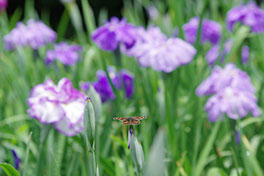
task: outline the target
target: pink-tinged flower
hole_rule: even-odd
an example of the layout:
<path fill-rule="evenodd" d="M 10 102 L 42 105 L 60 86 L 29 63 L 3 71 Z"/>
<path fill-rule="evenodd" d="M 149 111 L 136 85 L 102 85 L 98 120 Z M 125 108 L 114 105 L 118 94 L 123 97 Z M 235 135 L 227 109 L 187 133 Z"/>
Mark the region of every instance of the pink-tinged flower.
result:
<path fill-rule="evenodd" d="M 202 43 L 209 42 L 214 45 L 216 44 L 220 41 L 221 37 L 221 25 L 213 20 L 203 19 L 202 23 L 201 32 L 201 41 Z M 193 17 L 195 18 L 191 18 L 189 22 L 183 25 L 184 35 L 185 33 L 185 39 L 190 43 L 194 44 L 196 40 L 198 30 L 199 26 L 199 21 L 200 21 L 198 17 Z"/>
<path fill-rule="evenodd" d="M 115 99 L 115 95 L 110 83 L 105 72 L 101 70 L 97 71 L 97 81 L 93 82 L 84 82 L 80 84 L 81 89 L 85 91 L 88 91 L 90 86 L 93 86 L 96 91 L 97 92 L 98 92 L 101 98 L 102 102 L 106 102 L 108 100 L 113 100 Z M 126 98 L 130 98 L 133 94 L 134 90 L 134 78 L 129 72 L 125 70 L 121 70 L 120 72 L 115 72 L 115 71 L 112 67 L 108 67 L 108 71 L 112 82 L 115 88 L 119 90 L 124 90 Z"/>
<path fill-rule="evenodd" d="M 8 0 L 0 0 L 0 11 L 4 11 L 6 9 L 8 2 Z"/>
<path fill-rule="evenodd" d="M 40 21 L 36 21 L 31 19 L 27 23 L 25 26 L 22 22 L 18 22 L 15 28 L 8 34 L 4 37 L 5 47 L 7 50 L 11 50 L 17 47 L 20 47 L 29 46 L 33 49 L 38 49 L 38 48 L 47 44 L 55 41 L 57 37 L 56 32 L 55 32 L 50 28 Z"/>
<path fill-rule="evenodd" d="M 231 87 L 227 87 L 218 92 L 210 98 L 208 100 L 205 106 L 205 110 L 207 111 L 209 120 L 212 122 L 214 122 L 220 118 L 225 116 L 226 114 L 230 119 L 235 119 L 242 118 L 246 116 L 250 113 L 255 117 L 261 115 L 260 110 L 257 104 L 257 100 L 253 93 L 246 90 L 242 90 Z"/>
<path fill-rule="evenodd" d="M 134 32 L 134 26 L 131 24 L 127 23 L 125 19 L 120 20 L 116 17 L 112 17 L 109 22 L 107 22 L 102 26 L 95 30 L 92 34 L 92 39 L 100 48 L 104 50 L 111 51 L 115 50 L 120 45 L 118 44 L 123 44 L 126 48 L 130 48 L 134 45 L 136 38 L 136 36 Z"/>
<path fill-rule="evenodd" d="M 231 87 L 236 89 L 250 92 L 254 94 L 255 90 L 251 82 L 250 78 L 247 74 L 247 73 L 242 71 L 239 69 L 233 64 L 227 64 L 224 69 L 218 66 L 217 66 L 212 70 L 211 74 L 207 79 L 202 82 L 196 90 L 196 95 L 201 96 L 213 94 L 223 90 L 223 89 L 227 87 Z"/>
<path fill-rule="evenodd" d="M 240 23 L 242 24 L 250 27 L 252 32 L 257 32 L 255 33 L 263 32 L 264 30 L 264 10 L 263 10 L 257 6 L 254 2 L 250 2 L 247 4 L 238 6 L 233 8 L 227 13 L 227 17 L 226 20 L 228 29 L 231 31 L 233 30 L 234 26 L 236 23 Z"/>
<path fill-rule="evenodd" d="M 171 72 L 181 65 L 185 65 L 192 61 L 193 58 L 196 53 L 196 51 L 194 47 L 188 43 L 179 38 L 168 38 L 161 32 L 159 28 L 155 27 L 149 27 L 146 31 L 142 28 L 138 28 L 137 32 L 138 36 L 137 40 L 135 44 L 132 48 L 126 50 L 122 48 L 123 52 L 128 55 L 136 57 L 140 65 L 144 67 L 152 67 L 154 70 L 166 72 Z"/>
<path fill-rule="evenodd" d="M 62 42 L 60 43 L 55 45 L 54 49 L 52 50 L 48 50 L 46 56 L 46 60 L 45 58 L 46 65 L 50 65 L 52 61 L 53 62 L 56 58 L 58 60 L 65 65 L 75 65 L 76 63 L 80 58 L 79 54 L 82 49 L 82 47 L 78 45 L 70 45 L 64 42 Z"/>
<path fill-rule="evenodd" d="M 233 42 L 229 38 L 224 44 L 223 50 L 221 52 L 220 47 L 221 46 L 217 45 L 213 46 L 207 53 L 205 57 L 209 65 L 214 65 L 217 59 L 220 59 L 220 63 L 223 63 L 226 56 L 231 50 Z M 249 50 L 248 46 L 244 46 L 242 47 L 241 56 L 241 60 L 243 64 L 246 64 L 248 60 L 249 56 Z"/>
<path fill-rule="evenodd" d="M 73 86 L 70 80 L 66 78 L 62 78 L 59 82 L 57 86 L 55 86 L 52 80 L 48 80 L 43 83 L 36 86 L 31 90 L 30 96 L 27 101 L 30 108 L 27 112 L 32 118 L 36 118 L 42 123 L 49 124 L 53 124 L 57 130 L 65 135 L 69 136 L 73 136 L 82 131 L 83 127 L 83 118 L 85 103 L 85 94 L 73 88 Z"/>

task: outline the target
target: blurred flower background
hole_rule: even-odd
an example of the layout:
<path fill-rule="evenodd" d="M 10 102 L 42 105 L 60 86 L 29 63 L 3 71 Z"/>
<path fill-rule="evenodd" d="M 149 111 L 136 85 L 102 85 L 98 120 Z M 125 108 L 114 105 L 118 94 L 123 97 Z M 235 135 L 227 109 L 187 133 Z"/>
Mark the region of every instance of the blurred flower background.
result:
<path fill-rule="evenodd" d="M 41 175 L 46 176 L 99 175 L 122 176 L 165 176 L 174 175 L 185 176 L 189 175 L 224 176 L 259 176 L 264 175 L 264 118 L 263 114 L 264 106 L 264 3 L 258 0 L 254 1 L 230 0 L 217 1 L 201 0 L 117 0 L 113 1 L 101 0 L 35 0 L 16 1 L 0 0 L 0 71 L 0 175 L 15 176 Z M 113 121 L 113 117 L 135 117 L 133 118 L 119 118 L 121 122 Z M 140 125 L 122 125 L 127 123 Z M 148 117 L 142 120 L 141 116 Z"/>

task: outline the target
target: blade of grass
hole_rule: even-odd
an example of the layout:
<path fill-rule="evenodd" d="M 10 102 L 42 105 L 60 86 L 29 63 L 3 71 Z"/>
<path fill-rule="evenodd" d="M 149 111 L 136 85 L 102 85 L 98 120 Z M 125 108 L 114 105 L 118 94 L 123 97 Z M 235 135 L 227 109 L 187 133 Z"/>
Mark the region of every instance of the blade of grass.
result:
<path fill-rule="evenodd" d="M 30 145 L 29 145 L 31 140 L 32 132 L 30 132 L 27 143 L 26 144 L 27 148 L 26 149 L 26 153 L 25 157 L 24 166 L 22 174 L 22 176 L 26 176 L 26 174 L 28 163 L 28 159 L 29 153 Z"/>
<path fill-rule="evenodd" d="M 196 167 L 194 169 L 193 175 L 200 176 L 204 168 L 207 161 L 208 156 L 213 146 L 213 144 L 216 138 L 218 130 L 220 126 L 221 121 L 219 119 L 214 125 L 214 126 L 210 135 L 205 146 L 202 151 L 199 157 Z"/>
<path fill-rule="evenodd" d="M 91 33 L 95 30 L 95 24 L 93 12 L 90 6 L 89 5 L 88 0 L 81 0 L 82 8 L 82 10 L 84 14 L 84 19 L 87 30 L 87 34 L 88 42 L 91 42 L 91 38 L 90 37 Z"/>

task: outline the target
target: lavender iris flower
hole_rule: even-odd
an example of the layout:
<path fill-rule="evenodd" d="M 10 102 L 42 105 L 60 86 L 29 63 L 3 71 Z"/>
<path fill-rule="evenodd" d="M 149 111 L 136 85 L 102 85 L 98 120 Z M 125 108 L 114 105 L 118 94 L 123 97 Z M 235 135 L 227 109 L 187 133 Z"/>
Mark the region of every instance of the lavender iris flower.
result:
<path fill-rule="evenodd" d="M 224 47 L 222 51 L 220 50 L 220 46 L 218 45 L 214 45 L 207 53 L 205 57 L 208 63 L 208 64 L 212 66 L 216 61 L 218 57 L 220 59 L 220 63 L 223 63 L 226 55 L 231 51 L 232 45 L 233 44 L 232 40 L 228 39 L 224 44 Z M 242 48 L 241 59 L 243 64 L 246 64 L 248 62 L 249 54 L 249 47 L 247 46 L 243 46 Z"/>
<path fill-rule="evenodd" d="M 73 86 L 70 80 L 66 78 L 62 78 L 59 82 L 57 86 L 50 80 L 45 81 L 45 83 L 39 84 L 31 90 L 30 97 L 26 100 L 30 108 L 27 112 L 32 118 L 36 118 L 42 123 L 49 124 L 53 124 L 56 129 L 60 132 L 67 136 L 73 136 L 82 131 L 83 127 L 83 118 L 85 103 L 85 94 L 73 88 Z"/>
<path fill-rule="evenodd" d="M 205 110 L 207 111 L 209 120 L 214 123 L 218 118 L 223 117 L 225 113 L 229 118 L 234 119 L 242 118 L 246 116 L 249 112 L 255 117 L 260 115 L 260 110 L 257 104 L 257 100 L 253 93 L 251 92 L 245 91 L 230 87 L 226 87 L 221 91 L 217 92 L 216 94 L 209 98 L 205 106 Z"/>
<path fill-rule="evenodd" d="M 204 43 L 208 41 L 209 42 L 214 45 L 218 43 L 220 41 L 221 35 L 221 25 L 213 20 L 203 19 L 202 23 L 201 32 L 201 42 Z M 193 17 L 195 18 L 189 19 L 191 20 L 187 23 L 183 25 L 184 35 L 185 33 L 185 39 L 190 43 L 194 44 L 196 40 L 198 30 L 199 26 L 199 21 L 200 21 L 198 17 Z"/>
<path fill-rule="evenodd" d="M 29 46 L 33 49 L 37 49 L 42 46 L 46 45 L 47 43 L 51 43 L 55 41 L 57 37 L 56 32 L 55 32 L 50 28 L 40 21 L 36 21 L 31 19 L 27 23 L 27 25 L 25 25 L 21 22 L 17 23 L 16 27 L 8 34 L 4 37 L 5 47 L 7 50 L 11 50 L 17 47 L 20 47 Z"/>
<path fill-rule="evenodd" d="M 6 9 L 8 2 L 8 0 L 0 0 L 0 11 L 4 11 Z"/>
<path fill-rule="evenodd" d="M 21 161 L 19 157 L 15 151 L 16 150 L 11 150 L 11 151 L 13 155 L 15 167 L 15 169 L 17 169 L 18 171 Z"/>
<path fill-rule="evenodd" d="M 46 65 L 50 65 L 52 61 L 53 62 L 56 59 L 63 63 L 65 65 L 72 65 L 76 64 L 76 63 L 80 58 L 79 53 L 82 49 L 82 47 L 78 45 L 70 45 L 64 42 L 62 42 L 60 43 L 55 45 L 54 49 L 52 50 L 48 50 L 46 54 L 46 60 L 45 58 Z"/>
<path fill-rule="evenodd" d="M 127 55 L 136 57 L 140 65 L 144 67 L 152 67 L 154 70 L 166 72 L 171 72 L 181 65 L 187 64 L 191 62 L 196 52 L 195 48 L 188 43 L 179 38 L 168 38 L 161 32 L 159 28 L 155 27 L 150 27 L 146 30 L 141 27 L 136 29 L 137 33 L 137 40 L 135 44 L 132 48 L 128 49 L 122 48 L 122 51 Z"/>
<path fill-rule="evenodd" d="M 115 99 L 115 95 L 110 83 L 105 72 L 101 70 L 100 70 L 98 71 L 97 72 L 97 81 L 93 82 L 85 82 L 80 84 L 81 89 L 85 91 L 88 91 L 89 87 L 93 85 L 94 88 L 99 94 L 101 98 L 102 102 L 106 102 L 107 100 L 111 100 Z M 134 90 L 134 78 L 129 72 L 125 70 L 121 70 L 121 71 L 116 73 L 114 69 L 111 67 L 109 67 L 108 70 L 111 80 L 116 89 L 123 90 L 125 91 L 125 94 L 126 98 L 130 98 L 133 94 Z"/>
<path fill-rule="evenodd" d="M 237 145 L 240 145 L 241 141 L 241 136 L 238 130 L 235 130 L 235 140 Z"/>
<path fill-rule="evenodd" d="M 227 40 L 224 44 L 224 47 L 222 53 L 220 50 L 220 45 L 214 45 L 207 53 L 205 57 L 209 65 L 213 65 L 219 56 L 221 64 L 223 62 L 226 55 L 227 54 L 230 52 L 232 46 L 232 42 L 231 40 Z"/>
<path fill-rule="evenodd" d="M 238 6 L 233 8 L 227 13 L 227 17 L 226 20 L 228 29 L 231 31 L 233 30 L 234 26 L 236 23 L 240 23 L 242 24 L 250 27 L 252 32 L 258 33 L 264 31 L 264 10 L 263 10 L 257 6 L 254 2 L 250 2 L 247 4 Z"/>
<path fill-rule="evenodd" d="M 206 80 L 202 82 L 196 90 L 196 94 L 199 96 L 215 94 L 209 98 L 205 106 L 205 110 L 207 111 L 208 115 L 210 121 L 214 122 L 218 119 L 222 117 L 226 114 L 229 118 L 234 119 L 243 118 L 250 112 L 254 117 L 260 115 L 260 110 L 257 104 L 257 100 L 254 94 L 255 90 L 253 86 L 247 73 L 242 71 L 237 68 L 232 64 L 227 64 L 223 70 L 221 67 L 214 68 L 210 76 Z"/>
<path fill-rule="evenodd" d="M 241 57 L 242 61 L 243 64 L 247 64 L 249 59 L 249 47 L 247 46 L 243 46 L 242 49 Z"/>
<path fill-rule="evenodd" d="M 255 89 L 252 84 L 250 78 L 247 74 L 247 73 L 242 71 L 239 69 L 233 64 L 227 64 L 224 69 L 218 66 L 217 66 L 212 70 L 211 74 L 207 79 L 202 82 L 196 90 L 196 94 L 199 96 L 209 95 L 214 94 L 222 90 L 227 87 L 230 87 L 250 92 L 254 94 L 255 93 Z"/>
<path fill-rule="evenodd" d="M 111 51 L 116 50 L 119 45 L 119 44 L 123 44 L 126 48 L 130 48 L 134 45 L 136 38 L 136 36 L 134 32 L 134 26 L 131 24 L 127 23 L 125 19 L 120 20 L 116 17 L 112 17 L 109 22 L 107 22 L 102 26 L 95 30 L 92 34 L 92 40 L 102 49 L 107 51 Z"/>

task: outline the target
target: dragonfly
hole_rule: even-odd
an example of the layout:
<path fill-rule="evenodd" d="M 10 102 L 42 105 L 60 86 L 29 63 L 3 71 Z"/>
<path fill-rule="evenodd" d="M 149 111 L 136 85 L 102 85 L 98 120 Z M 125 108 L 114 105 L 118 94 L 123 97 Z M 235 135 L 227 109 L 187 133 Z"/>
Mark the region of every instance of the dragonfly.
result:
<path fill-rule="evenodd" d="M 123 125 L 139 125 L 141 120 L 148 118 L 145 116 L 134 116 L 132 117 L 115 117 L 113 118 L 114 120 L 118 120 L 122 121 Z"/>

